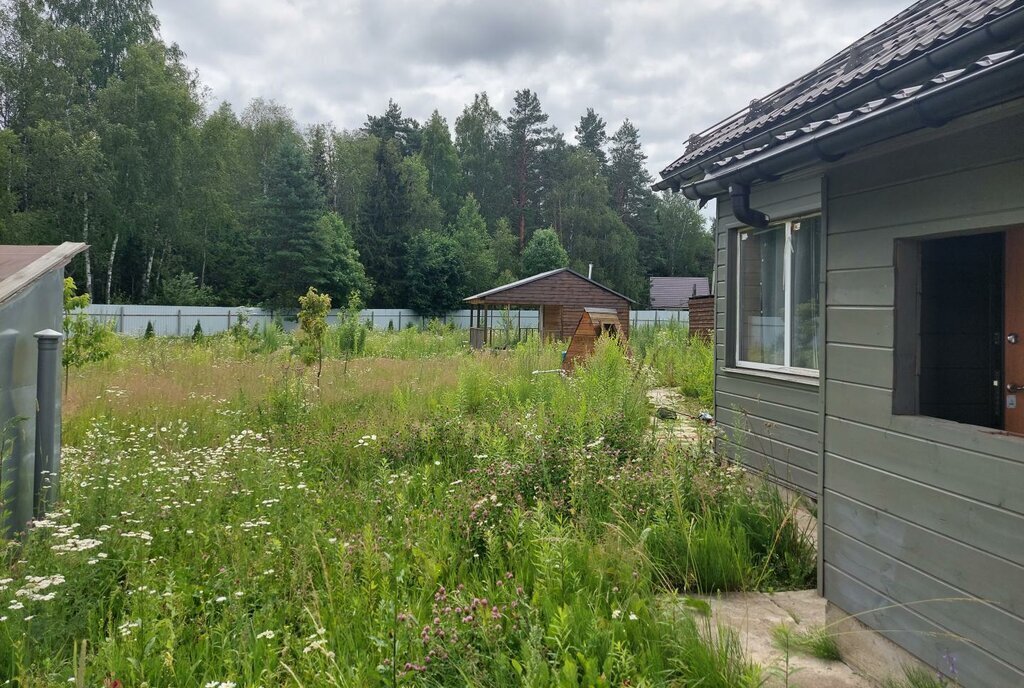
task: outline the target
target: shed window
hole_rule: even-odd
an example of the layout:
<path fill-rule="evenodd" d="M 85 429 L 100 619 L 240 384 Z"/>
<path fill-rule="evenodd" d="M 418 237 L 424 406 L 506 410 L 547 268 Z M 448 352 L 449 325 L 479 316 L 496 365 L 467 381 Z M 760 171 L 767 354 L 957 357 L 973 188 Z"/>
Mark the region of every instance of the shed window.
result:
<path fill-rule="evenodd" d="M 819 311 L 821 224 L 819 216 L 788 221 L 762 230 L 742 231 L 738 237 L 736 362 L 741 366 L 772 369 L 788 369 L 793 372 L 816 375 L 819 367 L 819 340 L 820 334 Z"/>

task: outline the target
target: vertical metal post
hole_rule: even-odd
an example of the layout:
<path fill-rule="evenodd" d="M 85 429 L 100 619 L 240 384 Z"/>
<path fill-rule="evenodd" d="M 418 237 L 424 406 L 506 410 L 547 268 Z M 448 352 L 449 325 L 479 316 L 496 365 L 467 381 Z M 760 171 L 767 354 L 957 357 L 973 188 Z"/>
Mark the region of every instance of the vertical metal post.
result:
<path fill-rule="evenodd" d="M 401 310 L 399 310 L 398 315 L 398 325 L 397 329 L 400 331 L 402 328 L 402 322 L 401 317 L 402 319 L 402 314 Z"/>
<path fill-rule="evenodd" d="M 182 312 L 180 308 L 177 311 L 177 336 L 181 337 L 182 331 Z"/>
<path fill-rule="evenodd" d="M 124 323 L 125 315 L 125 310 L 123 304 L 119 311 L 119 333 L 124 335 L 125 329 Z"/>
<path fill-rule="evenodd" d="M 36 400 L 37 398 L 33 503 L 33 515 L 40 518 L 45 512 L 47 507 L 55 502 L 59 495 L 60 463 L 60 383 L 59 372 L 61 361 L 61 333 L 50 329 L 35 333 L 38 346 Z"/>

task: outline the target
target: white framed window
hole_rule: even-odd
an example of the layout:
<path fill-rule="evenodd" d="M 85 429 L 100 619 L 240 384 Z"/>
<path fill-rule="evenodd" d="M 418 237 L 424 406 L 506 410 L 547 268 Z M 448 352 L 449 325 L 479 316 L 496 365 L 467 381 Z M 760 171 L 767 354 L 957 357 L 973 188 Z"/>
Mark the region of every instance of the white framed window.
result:
<path fill-rule="evenodd" d="M 810 216 L 775 224 L 763 230 L 741 230 L 737 238 L 736 327 L 736 366 L 740 367 L 817 376 L 819 367 L 819 343 L 821 331 L 819 320 L 822 230 L 820 216 Z"/>

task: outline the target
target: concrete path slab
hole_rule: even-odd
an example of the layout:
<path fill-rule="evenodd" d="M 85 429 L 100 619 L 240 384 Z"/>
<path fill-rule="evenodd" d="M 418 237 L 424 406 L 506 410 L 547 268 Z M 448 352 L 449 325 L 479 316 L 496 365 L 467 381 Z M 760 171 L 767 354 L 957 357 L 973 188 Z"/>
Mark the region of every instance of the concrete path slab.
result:
<path fill-rule="evenodd" d="M 700 597 L 711 605 L 713 622 L 732 629 L 737 633 L 749 659 L 764 668 L 768 680 L 764 685 L 769 688 L 873 688 L 873 684 L 840 661 L 823 660 L 793 651 L 787 653 L 776 645 L 772 636 L 773 628 L 784 623 L 795 630 L 809 630 L 824 627 L 826 603 L 814 590 L 776 593 L 736 593 Z"/>

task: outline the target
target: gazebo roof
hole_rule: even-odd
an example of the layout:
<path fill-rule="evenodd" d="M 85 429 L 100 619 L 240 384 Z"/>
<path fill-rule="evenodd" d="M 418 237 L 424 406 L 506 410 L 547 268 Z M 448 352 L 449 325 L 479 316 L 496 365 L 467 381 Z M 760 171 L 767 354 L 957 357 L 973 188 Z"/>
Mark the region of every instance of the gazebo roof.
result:
<path fill-rule="evenodd" d="M 463 301 L 470 303 L 483 303 L 489 298 L 514 289 L 563 273 L 568 273 L 588 283 L 627 301 L 635 304 L 634 300 L 576 272 L 569 268 L 559 268 L 534 275 L 467 297 Z M 516 303 L 513 299 L 510 303 Z"/>

